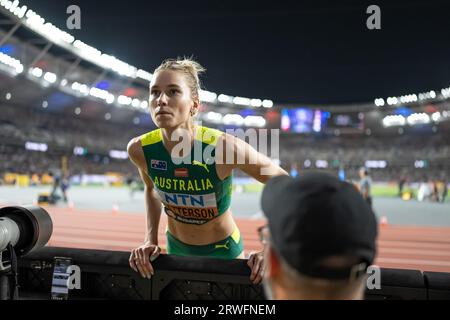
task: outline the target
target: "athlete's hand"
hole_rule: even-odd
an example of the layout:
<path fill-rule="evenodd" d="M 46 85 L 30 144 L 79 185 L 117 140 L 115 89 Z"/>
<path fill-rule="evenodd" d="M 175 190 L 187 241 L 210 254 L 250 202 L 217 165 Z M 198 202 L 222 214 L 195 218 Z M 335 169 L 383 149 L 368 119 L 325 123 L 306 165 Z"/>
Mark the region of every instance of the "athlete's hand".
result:
<path fill-rule="evenodd" d="M 253 284 L 257 284 L 261 283 L 265 270 L 265 266 L 264 255 L 263 251 L 259 252 L 255 252 L 251 253 L 248 259 L 247 263 L 248 265 L 251 269 L 250 281 L 254 282 L 253 283 Z"/>
<path fill-rule="evenodd" d="M 129 264 L 131 268 L 135 271 L 140 273 L 142 277 L 150 279 L 153 274 L 154 274 L 154 270 L 150 262 L 157 258 L 162 250 L 158 246 L 147 242 L 137 248 L 132 250 L 129 260 Z"/>

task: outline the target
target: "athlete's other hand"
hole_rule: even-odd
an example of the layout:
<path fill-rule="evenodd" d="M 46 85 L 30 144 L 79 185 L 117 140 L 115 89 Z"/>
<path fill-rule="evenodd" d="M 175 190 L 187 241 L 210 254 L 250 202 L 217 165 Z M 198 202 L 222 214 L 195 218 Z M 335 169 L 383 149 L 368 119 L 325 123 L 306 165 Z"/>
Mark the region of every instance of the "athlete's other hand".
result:
<path fill-rule="evenodd" d="M 253 283 L 253 284 L 257 284 L 261 283 L 265 270 L 264 254 L 262 250 L 261 252 L 252 252 L 249 257 L 247 263 L 248 265 L 251 269 L 250 281 L 254 282 Z"/>
<path fill-rule="evenodd" d="M 153 274 L 154 274 L 154 270 L 150 262 L 157 258 L 162 250 L 158 246 L 147 242 L 137 248 L 132 250 L 129 260 L 129 264 L 131 268 L 135 271 L 140 273 L 142 277 L 150 279 Z"/>

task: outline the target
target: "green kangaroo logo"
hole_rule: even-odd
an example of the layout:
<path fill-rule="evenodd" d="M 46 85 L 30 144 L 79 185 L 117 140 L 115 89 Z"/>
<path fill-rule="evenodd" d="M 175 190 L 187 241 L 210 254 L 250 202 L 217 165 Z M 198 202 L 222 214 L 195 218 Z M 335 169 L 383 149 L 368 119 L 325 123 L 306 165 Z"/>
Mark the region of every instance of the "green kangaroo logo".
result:
<path fill-rule="evenodd" d="M 195 165 L 196 165 L 203 167 L 209 174 L 209 170 L 206 164 L 200 162 L 196 160 L 193 160 L 192 164 Z"/>
<path fill-rule="evenodd" d="M 215 249 L 217 249 L 224 248 L 228 250 L 230 249 L 228 245 L 229 245 L 229 240 L 227 240 L 225 244 L 217 244 L 215 245 Z"/>

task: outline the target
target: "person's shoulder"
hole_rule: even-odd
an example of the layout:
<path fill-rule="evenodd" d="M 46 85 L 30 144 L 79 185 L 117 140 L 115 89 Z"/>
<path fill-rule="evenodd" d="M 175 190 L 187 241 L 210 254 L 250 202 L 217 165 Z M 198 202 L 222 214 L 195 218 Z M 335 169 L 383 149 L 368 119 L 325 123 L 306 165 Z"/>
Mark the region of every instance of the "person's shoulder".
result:
<path fill-rule="evenodd" d="M 142 147 L 150 145 L 155 144 L 162 141 L 162 136 L 161 129 L 155 129 L 155 130 L 148 132 L 144 134 L 139 137 L 141 145 Z"/>
<path fill-rule="evenodd" d="M 196 139 L 201 141 L 206 144 L 211 145 L 215 145 L 222 140 L 222 139 L 225 134 L 224 132 L 217 129 L 215 129 L 203 126 L 197 126 L 196 131 Z"/>
<path fill-rule="evenodd" d="M 133 138 L 128 142 L 127 148 L 127 152 L 131 161 L 137 165 L 140 166 L 145 164 L 145 158 L 143 150 L 144 146 L 157 142 L 158 142 L 157 135 L 160 134 L 160 130 L 158 129 Z"/>
<path fill-rule="evenodd" d="M 134 156 L 139 152 L 142 147 L 141 142 L 141 138 L 142 136 L 132 138 L 128 143 L 127 148 L 128 155 L 133 159 Z"/>

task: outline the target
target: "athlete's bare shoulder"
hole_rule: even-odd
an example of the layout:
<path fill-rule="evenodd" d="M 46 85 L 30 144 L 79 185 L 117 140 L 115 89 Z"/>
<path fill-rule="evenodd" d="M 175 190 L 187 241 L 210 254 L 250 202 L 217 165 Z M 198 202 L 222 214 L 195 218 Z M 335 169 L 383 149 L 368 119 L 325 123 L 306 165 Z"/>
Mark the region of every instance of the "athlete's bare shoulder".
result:
<path fill-rule="evenodd" d="M 139 137 L 135 137 L 130 140 L 127 146 L 127 151 L 131 161 L 137 166 L 142 168 L 145 164 L 145 157 L 142 148 L 141 140 L 141 136 L 137 136 Z"/>

